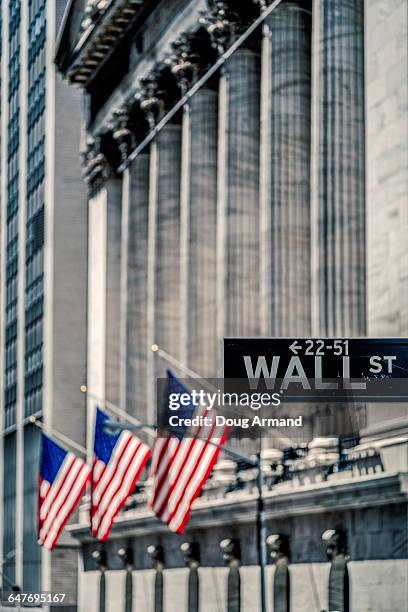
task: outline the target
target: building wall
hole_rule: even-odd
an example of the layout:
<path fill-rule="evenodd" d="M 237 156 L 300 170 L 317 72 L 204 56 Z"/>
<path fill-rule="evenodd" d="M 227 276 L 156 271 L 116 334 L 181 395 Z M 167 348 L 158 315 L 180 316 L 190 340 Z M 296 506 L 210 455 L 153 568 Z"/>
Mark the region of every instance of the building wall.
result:
<path fill-rule="evenodd" d="M 56 31 L 65 2 L 30 1 L 6 0 L 2 3 L 2 88 L 1 245 L 1 350 L 0 365 L 3 381 L 0 408 L 0 427 L 2 439 L 2 482 L 0 524 L 2 558 L 6 558 L 5 575 L 27 590 L 38 591 L 42 584 L 59 586 L 44 569 L 42 554 L 36 538 L 37 487 L 41 431 L 26 420 L 32 414 L 79 441 L 84 441 L 85 402 L 78 389 L 85 379 L 86 347 L 86 221 L 85 190 L 80 180 L 81 171 L 78 154 L 80 135 L 80 96 L 58 80 L 53 63 Z M 65 418 L 68 411 L 72 413 L 72 419 Z M 75 563 L 75 555 L 71 555 L 71 563 Z"/>
<path fill-rule="evenodd" d="M 366 4 L 366 80 L 367 188 L 368 296 L 368 328 L 370 334 L 380 336 L 406 336 L 408 328 L 408 293 L 406 236 L 408 228 L 408 146 L 407 142 L 408 124 L 407 108 L 408 100 L 408 74 L 407 6 L 404 1 L 387 2 L 379 0 L 368 0 Z"/>
<path fill-rule="evenodd" d="M 190 143 L 197 134 L 191 131 L 200 119 L 199 99 L 204 90 L 195 93 L 188 112 L 176 117 L 158 132 L 145 156 L 149 158 L 150 183 L 138 186 L 143 198 L 150 197 L 149 238 L 147 248 L 142 235 L 138 245 L 133 234 L 132 248 L 140 253 L 140 266 L 145 266 L 147 297 L 137 308 L 121 308 L 127 319 L 121 325 L 123 342 L 125 329 L 139 330 L 136 342 L 145 348 L 154 343 L 204 376 L 222 371 L 222 340 L 224 336 L 307 334 L 337 336 L 366 334 L 365 154 L 364 3 L 317 1 L 313 3 L 285 2 L 269 17 L 263 33 L 259 27 L 252 40 L 236 51 L 210 84 L 218 100 L 218 113 L 212 113 L 217 126 L 210 125 L 202 148 Z M 101 129 L 109 130 L 121 99 L 132 81 L 163 62 L 171 40 L 191 24 L 195 9 L 197 21 L 201 4 L 190 2 L 187 18 L 180 9 L 177 20 L 167 3 L 159 3 L 158 23 L 166 17 L 172 25 L 159 33 L 151 15 L 141 29 L 145 42 L 154 37 L 155 47 L 146 46 L 107 102 L 87 128 L 96 137 Z M 122 401 L 130 412 L 146 419 L 145 402 L 151 418 L 154 403 L 153 372 L 163 374 L 167 364 L 143 350 L 138 362 L 128 348 L 121 356 Z M 206 169 L 210 195 L 203 190 L 199 180 L 187 180 L 191 169 L 199 176 L 188 156 L 194 151 L 194 163 L 203 171 L 210 146 L 217 151 L 217 177 L 213 166 Z M 128 253 L 122 252 L 122 288 L 136 285 L 139 272 Z M 138 205 L 135 188 L 122 212 L 131 220 Z M 350 419 L 337 408 L 337 432 L 350 431 Z M 134 377 L 139 363 L 138 383 L 143 401 L 139 401 L 133 388 L 125 387 Z M 98 78 L 89 89 L 91 102 L 99 96 Z M 290 59 L 292 72 L 278 70 L 280 56 L 284 67 Z M 168 100 L 177 84 L 171 83 L 164 106 L 172 107 Z M 137 175 L 137 159 L 126 170 L 131 175 Z M 328 433 L 317 417 L 315 432 Z M 194 225 L 201 217 L 200 234 L 210 238 L 204 242 Z M 170 156 L 167 168 L 160 164 L 167 151 Z M 210 196 L 217 209 L 211 213 L 207 200 Z M 206 356 L 197 359 L 192 343 Z M 195 286 L 204 275 L 201 295 Z M 145 333 L 139 328 L 146 313 Z M 130 244 L 123 234 L 123 245 Z M 106 330 L 113 321 L 106 319 Z"/>
<path fill-rule="evenodd" d="M 52 226 L 53 235 L 50 244 L 52 263 L 49 285 L 52 290 L 52 315 L 53 325 L 49 337 L 52 346 L 52 400 L 50 397 L 49 417 L 56 429 L 67 435 L 81 444 L 85 444 L 84 424 L 86 403 L 84 396 L 79 391 L 80 386 L 86 382 L 87 256 L 87 232 L 88 228 L 86 198 L 86 190 L 82 180 L 78 151 L 80 146 L 80 128 L 78 120 L 81 110 L 80 94 L 68 86 L 59 76 L 55 76 L 55 116 L 53 210 Z M 66 128 L 74 125 L 74 129 Z M 66 418 L 68 412 L 71 418 Z"/>
<path fill-rule="evenodd" d="M 408 589 L 406 579 L 407 561 L 356 561 L 349 564 L 351 587 L 351 609 L 357 612 L 393 612 L 405 610 Z M 328 607 L 328 588 L 329 564 L 291 564 L 290 569 L 291 591 L 291 603 L 293 611 L 307 610 L 311 612 L 319 612 Z M 200 612 L 227 612 L 227 568 L 199 568 L 200 590 Z M 188 569 L 164 570 L 164 609 L 168 612 L 176 612 L 185 608 L 188 589 Z M 154 570 L 133 571 L 133 605 L 144 612 L 154 612 Z M 243 612 L 261 612 L 260 601 L 258 568 L 243 565 L 240 569 L 241 577 L 241 602 Z M 106 575 L 106 612 L 114 612 L 124 609 L 123 604 L 125 596 L 125 571 L 108 571 Z M 78 612 L 97 612 L 99 608 L 99 572 L 93 571 L 80 576 L 80 592 L 84 594 L 79 603 Z M 266 572 L 267 582 L 267 602 L 271 607 L 273 600 L 272 590 L 274 567 L 269 565 Z M 388 588 L 384 589 L 385 580 Z"/>
<path fill-rule="evenodd" d="M 10 433 L 4 436 L 3 443 L 4 454 L 3 483 L 3 531 L 2 555 L 5 562 L 5 572 L 12 582 L 16 580 L 15 537 L 17 524 L 16 505 L 17 434 L 15 430 L 16 420 L 17 385 L 17 349 L 19 250 L 21 242 L 19 235 L 19 211 L 20 207 L 19 188 L 20 107 L 19 100 L 20 66 L 19 50 L 20 46 L 20 2 L 6 2 L 4 6 L 2 25 L 4 33 L 2 40 L 3 69 L 2 74 L 2 92 L 4 97 L 2 117 L 2 123 L 7 125 L 6 131 L 1 130 L 4 137 L 2 151 L 3 158 L 2 171 L 2 235 L 3 241 L 2 250 L 3 308 L 2 353 L 3 387 L 2 410 L 2 429 L 9 429 Z"/>
<path fill-rule="evenodd" d="M 408 13 L 405 1 L 388 2 L 375 0 L 366 2 L 365 26 L 366 32 L 366 138 L 367 199 L 366 203 L 367 225 L 367 289 L 368 293 L 367 314 L 368 333 L 373 336 L 382 337 L 392 336 L 406 337 L 408 329 L 408 297 L 406 236 L 408 229 L 408 147 L 407 143 L 408 125 L 407 109 L 408 105 Z M 398 404 L 389 406 L 379 405 L 370 407 L 368 413 L 368 425 L 382 421 L 385 409 L 389 419 L 407 420 L 407 405 Z"/>
<path fill-rule="evenodd" d="M 291 609 L 297 612 L 305 609 L 315 612 L 327 609 L 330 567 L 326 555 L 326 545 L 322 538 L 323 531 L 342 526 L 347 534 L 352 609 L 361 612 L 403 612 L 408 588 L 405 578 L 408 567 L 407 530 L 407 504 L 403 493 L 406 475 L 379 474 L 375 476 L 344 474 L 313 485 L 277 484 L 265 493 L 266 532 L 285 534 L 289 537 L 289 569 L 291 585 Z M 208 499 L 205 494 L 197 503 L 185 533 L 181 535 L 171 534 L 166 526 L 158 523 L 142 508 L 128 509 L 118 521 L 106 546 L 106 598 L 108 609 L 123 609 L 125 593 L 125 573 L 117 551 L 127 546 L 133 550 L 133 597 L 134 605 L 153 612 L 155 570 L 151 570 L 151 559 L 147 549 L 150 544 L 160 545 L 164 553 L 164 593 L 165 609 L 176 610 L 187 597 L 188 572 L 180 545 L 185 541 L 198 543 L 200 554 L 199 578 L 201 610 L 226 610 L 228 569 L 225 565 L 219 544 L 225 538 L 236 538 L 240 543 L 241 612 L 259 612 L 259 570 L 257 566 L 256 539 L 254 512 L 255 497 L 242 490 Z M 75 530 L 82 542 L 83 570 L 79 577 L 80 592 L 89 584 L 94 609 L 98 610 L 100 584 L 97 567 L 91 553 L 99 546 L 88 537 L 86 524 Z M 267 597 L 271 602 L 275 568 L 268 556 L 267 577 Z M 79 611 L 86 610 L 84 600 L 80 598 Z M 394 588 L 399 581 L 401 588 Z"/>
<path fill-rule="evenodd" d="M 154 374 L 166 367 L 143 349 L 136 356 L 128 346 L 121 361 L 122 377 L 108 379 L 117 365 L 116 352 L 107 349 L 117 330 L 117 305 L 107 285 L 117 286 L 119 231 L 118 217 L 122 212 L 121 261 L 123 300 L 122 338 L 148 348 L 153 342 L 190 365 L 186 319 L 207 244 L 187 242 L 198 217 L 211 246 L 206 283 L 212 298 L 193 313 L 198 321 L 212 321 L 208 355 L 193 366 L 211 373 L 220 363 L 220 347 L 223 334 L 287 335 L 294 332 L 333 336 L 405 334 L 406 182 L 406 45 L 407 13 L 404 3 L 381 0 L 355 1 L 315 0 L 311 3 L 285 2 L 243 50 L 236 51 L 211 83 L 211 97 L 218 96 L 216 128 L 211 124 L 202 148 L 190 146 L 199 105 L 194 102 L 161 130 L 143 152 L 143 178 L 138 167 L 141 156 L 127 165 L 121 198 L 118 178 L 113 192 L 110 178 L 93 189 L 89 202 L 89 270 L 88 383 L 92 392 L 114 398 L 119 378 L 126 409 L 143 420 L 154 415 Z M 268 517 L 268 533 L 284 533 L 291 537 L 292 609 L 319 611 L 328 606 L 328 566 L 321 532 L 340 526 L 347 531 L 352 604 L 354 611 L 403 612 L 406 603 L 407 535 L 406 475 L 406 459 L 386 467 L 382 449 L 361 446 L 350 474 L 325 474 L 325 452 L 311 458 L 303 489 L 299 479 L 273 486 Z M 134 595 L 137 608 L 153 610 L 154 573 L 146 549 L 149 544 L 161 544 L 165 552 L 165 610 L 169 612 L 185 605 L 187 572 L 179 546 L 184 539 L 201 543 L 201 609 L 226 612 L 226 570 L 218 545 L 225 536 L 239 538 L 242 548 L 242 594 L 245 612 L 258 612 L 254 498 L 245 490 L 247 505 L 240 511 L 239 495 L 225 493 L 225 474 L 214 474 L 213 484 L 220 475 L 222 493 L 198 501 L 185 537 L 173 535 L 147 512 L 142 492 L 131 509 L 120 515 L 107 546 L 106 593 L 108 610 L 124 607 L 124 573 L 117 552 L 122 545 L 134 549 Z M 143 40 L 155 42 L 138 56 L 133 52 L 131 70 L 96 117 L 86 126 L 93 136 L 112 129 L 109 123 L 129 92 L 143 88 L 138 80 L 165 57 L 170 42 L 195 20 L 202 3 L 194 2 L 176 18 L 166 1 L 144 25 Z M 84 570 L 79 577 L 79 610 L 90 609 L 86 589 L 90 588 L 92 609 L 99 609 L 99 574 L 91 554 L 94 549 L 85 519 L 73 532 L 82 543 Z M 207 206 L 200 180 L 188 181 L 190 167 L 206 166 L 216 212 Z M 368 407 L 369 423 L 407 413 L 404 406 L 396 409 Z M 148 408 L 137 399 L 136 360 L 143 361 L 141 391 Z M 129 307 L 128 299 L 138 282 L 147 293 Z M 88 447 L 92 447 L 93 399 L 88 404 Z M 217 177 L 207 157 L 209 148 L 217 149 Z M 197 323 L 194 332 L 205 346 L 206 324 Z M 350 428 L 349 421 L 340 414 L 335 431 Z M 294 74 L 282 69 L 289 57 L 296 63 Z M 268 566 L 268 596 L 270 601 L 273 568 Z M 296 257 L 285 252 L 293 239 L 296 243 Z M 364 472 L 355 477 L 354 468 L 362 463 Z M 188 257 L 193 247 L 203 258 Z M 306 274 L 310 278 L 311 290 L 302 283 Z M 141 233 L 131 231 L 140 218 Z M 263 313 L 260 321 L 255 320 L 258 308 Z M 278 52 L 283 63 L 274 66 Z M 293 155 L 291 165 L 281 161 Z"/>

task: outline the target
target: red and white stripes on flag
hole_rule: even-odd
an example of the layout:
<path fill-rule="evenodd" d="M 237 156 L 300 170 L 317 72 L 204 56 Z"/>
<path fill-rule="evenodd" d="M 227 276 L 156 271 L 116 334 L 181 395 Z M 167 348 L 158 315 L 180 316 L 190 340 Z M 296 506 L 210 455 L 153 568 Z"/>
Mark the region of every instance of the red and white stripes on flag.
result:
<path fill-rule="evenodd" d="M 79 501 L 90 478 L 90 469 L 85 462 L 61 447 L 47 436 L 42 433 L 42 445 L 39 480 L 38 517 L 38 543 L 48 549 L 53 549 L 63 528 Z"/>
<path fill-rule="evenodd" d="M 222 446 L 227 440 L 228 428 L 217 428 L 210 418 L 210 424 L 196 427 L 188 430 L 180 428 L 164 437 L 158 436 L 154 445 L 152 469 L 153 487 L 150 506 L 157 516 L 168 525 L 171 530 L 178 533 L 183 533 L 190 516 L 192 504 L 199 495 L 213 468 L 221 451 L 217 445 Z M 180 383 L 172 373 L 168 371 L 168 396 L 175 393 L 188 393 L 186 387 Z M 199 421 L 205 424 L 204 418 L 210 413 L 207 408 L 197 408 L 191 404 L 191 409 L 184 407 L 183 416 L 195 416 L 204 417 Z"/>
<path fill-rule="evenodd" d="M 134 490 L 137 482 L 146 464 L 152 453 L 151 448 L 130 432 L 125 430 L 118 434 L 105 433 L 103 426 L 108 417 L 105 413 L 97 408 L 95 429 L 94 458 L 92 473 L 91 506 L 91 534 L 103 542 L 107 541 L 113 522 L 129 496 Z"/>

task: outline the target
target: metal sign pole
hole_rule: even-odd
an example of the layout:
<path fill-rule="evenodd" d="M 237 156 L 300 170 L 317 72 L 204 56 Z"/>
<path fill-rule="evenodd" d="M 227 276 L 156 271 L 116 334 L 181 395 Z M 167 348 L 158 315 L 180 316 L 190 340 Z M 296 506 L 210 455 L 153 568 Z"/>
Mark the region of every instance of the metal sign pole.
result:
<path fill-rule="evenodd" d="M 257 511 L 257 537 L 258 559 L 260 570 L 260 580 L 261 602 L 261 612 L 267 612 L 266 593 L 266 586 L 265 569 L 267 561 L 266 540 L 266 530 L 264 504 L 263 491 L 264 480 L 261 462 L 261 457 L 258 453 L 257 460 L 257 486 L 258 490 Z"/>

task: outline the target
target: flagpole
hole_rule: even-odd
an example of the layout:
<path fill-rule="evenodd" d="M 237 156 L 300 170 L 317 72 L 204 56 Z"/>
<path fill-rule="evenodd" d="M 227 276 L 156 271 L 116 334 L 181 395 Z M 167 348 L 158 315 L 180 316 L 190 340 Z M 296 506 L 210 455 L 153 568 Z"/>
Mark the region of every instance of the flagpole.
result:
<path fill-rule="evenodd" d="M 99 403 L 102 404 L 108 408 L 117 416 L 127 421 L 131 424 L 135 426 L 135 429 L 141 430 L 145 432 L 150 437 L 156 439 L 156 431 L 154 427 L 143 423 L 138 419 L 129 414 L 118 406 L 111 402 L 103 398 L 101 398 L 89 392 L 86 385 L 82 385 L 80 389 L 82 393 L 86 394 L 90 398 Z"/>
<path fill-rule="evenodd" d="M 218 391 L 215 387 L 205 379 L 200 376 L 200 375 L 183 364 L 179 360 L 175 358 L 166 351 L 158 346 L 156 343 L 151 346 L 151 351 L 156 354 L 164 360 L 175 367 L 184 372 L 184 374 L 193 379 L 199 380 L 203 382 L 207 388 L 213 391 Z"/>
<path fill-rule="evenodd" d="M 45 424 L 45 423 L 39 420 L 33 415 L 27 418 L 27 422 L 31 423 L 39 428 L 44 431 L 44 433 L 54 437 L 58 439 L 65 444 L 76 450 L 82 454 L 86 456 L 87 452 L 85 448 L 68 437 Z"/>
<path fill-rule="evenodd" d="M 202 385 L 206 387 L 211 391 L 218 392 L 218 390 L 205 379 L 195 372 L 183 364 L 177 359 L 161 348 L 156 344 L 151 345 L 151 351 L 155 353 L 170 364 L 182 371 L 188 376 L 194 379 L 200 380 L 202 383 L 206 383 Z M 273 437 L 290 447 L 294 446 L 294 441 L 286 436 L 277 436 L 273 436 Z"/>
<path fill-rule="evenodd" d="M 266 527 L 264 503 L 263 491 L 264 483 L 264 477 L 262 469 L 261 457 L 260 452 L 257 456 L 257 487 L 258 491 L 257 508 L 257 543 L 258 561 L 260 568 L 260 580 L 261 602 L 261 612 L 267 612 L 266 593 L 266 580 L 265 573 L 267 561 L 266 540 Z"/>

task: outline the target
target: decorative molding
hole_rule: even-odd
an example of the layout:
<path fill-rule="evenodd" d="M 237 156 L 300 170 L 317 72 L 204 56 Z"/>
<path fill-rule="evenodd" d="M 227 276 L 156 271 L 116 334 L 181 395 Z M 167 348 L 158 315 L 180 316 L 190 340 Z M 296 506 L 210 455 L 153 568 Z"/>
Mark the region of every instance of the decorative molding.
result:
<path fill-rule="evenodd" d="M 199 544 L 195 542 L 185 542 L 180 545 L 180 549 L 183 555 L 186 566 L 192 569 L 197 569 L 200 564 L 200 551 Z"/>
<path fill-rule="evenodd" d="M 111 173 L 111 171 L 107 160 L 104 154 L 101 150 L 101 137 L 88 137 L 86 141 L 86 147 L 80 154 L 83 170 L 82 175 L 88 187 L 88 190 L 91 194 Z"/>
<path fill-rule="evenodd" d="M 82 31 L 88 29 L 100 15 L 104 13 L 106 9 L 112 0 L 87 0 L 84 13 L 85 13 L 84 18 L 81 23 L 81 27 Z"/>
<path fill-rule="evenodd" d="M 290 488 L 282 489 L 279 484 L 264 494 L 266 518 L 269 521 L 284 520 L 301 514 L 305 516 L 315 514 L 317 506 L 325 513 L 352 511 L 375 507 L 380 507 L 406 503 L 408 498 L 408 477 L 404 474 L 389 474 L 382 473 L 362 476 L 336 482 L 325 482 L 311 488 L 296 485 L 292 481 Z M 240 496 L 235 497 L 233 505 L 229 497 L 216 499 L 197 499 L 189 524 L 189 530 L 210 529 L 221 526 L 227 528 L 234 522 L 238 524 L 252 524 L 256 519 L 255 506 L 256 494 L 249 495 L 247 491 L 242 491 Z M 153 513 L 144 506 L 121 514 L 112 529 L 112 539 L 126 537 L 154 535 L 156 537 L 162 536 L 169 532 L 165 524 L 158 524 L 157 519 Z M 70 534 L 84 542 L 93 542 L 84 512 L 83 521 L 70 527 Z"/>
<path fill-rule="evenodd" d="M 226 50 L 246 28 L 250 22 L 251 18 L 250 14 L 246 15 L 241 11 L 236 9 L 235 3 L 231 0 L 207 0 L 208 11 L 201 11 L 201 16 L 199 21 L 206 29 L 211 38 L 212 44 L 217 50 L 219 54 L 223 54 Z M 251 7 L 247 6 L 246 10 Z"/>
<path fill-rule="evenodd" d="M 121 547 L 117 552 L 118 557 L 119 557 L 122 562 L 124 569 L 131 570 L 133 569 L 134 563 L 134 558 L 133 549 L 129 547 Z"/>
<path fill-rule="evenodd" d="M 267 537 L 266 542 L 269 548 L 271 560 L 275 563 L 280 559 L 285 558 L 289 558 L 290 554 L 289 541 L 289 536 L 282 534 L 271 534 Z"/>
<path fill-rule="evenodd" d="M 135 145 L 135 136 L 129 126 L 130 119 L 129 118 L 129 112 L 126 108 L 116 109 L 113 113 L 112 126 L 112 137 L 117 144 L 119 149 L 122 161 L 125 161 Z"/>
<path fill-rule="evenodd" d="M 135 99 L 139 102 L 141 110 L 145 113 L 150 129 L 153 129 L 156 124 L 163 114 L 165 106 L 163 98 L 163 92 L 159 89 L 158 78 L 155 73 L 151 72 L 140 80 L 140 89 L 135 95 Z"/>
<path fill-rule="evenodd" d="M 271 5 L 273 0 L 253 0 L 254 4 L 258 6 L 261 13 Z"/>
<path fill-rule="evenodd" d="M 183 96 L 198 77 L 200 68 L 199 61 L 199 56 L 192 49 L 192 34 L 183 33 L 181 36 L 171 43 L 172 52 L 165 58 L 165 63 L 170 69 L 176 79 L 181 90 Z"/>
<path fill-rule="evenodd" d="M 70 58 L 65 62 L 67 66 L 61 68 L 71 82 L 84 88 L 107 58 L 112 50 L 129 30 L 141 10 L 144 0 L 88 0 L 81 25 L 80 38 Z"/>
<path fill-rule="evenodd" d="M 345 556 L 347 553 L 347 535 L 346 531 L 341 528 L 334 529 L 329 529 L 323 532 L 322 536 L 322 540 L 326 546 L 326 553 L 328 560 L 333 561 L 336 557 L 341 556 Z"/>
<path fill-rule="evenodd" d="M 239 566 L 241 558 L 241 548 L 239 540 L 235 539 L 231 539 L 227 538 L 222 540 L 219 544 L 220 549 L 222 553 L 225 564 L 230 568 Z"/>
<path fill-rule="evenodd" d="M 151 559 L 152 567 L 158 570 L 162 570 L 164 566 L 164 548 L 160 545 L 149 545 L 146 550 Z"/>

